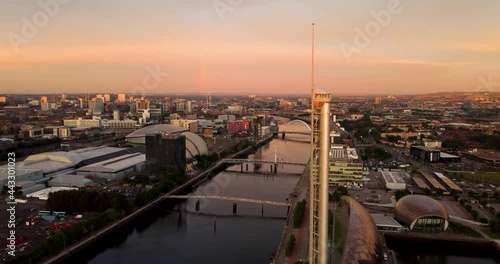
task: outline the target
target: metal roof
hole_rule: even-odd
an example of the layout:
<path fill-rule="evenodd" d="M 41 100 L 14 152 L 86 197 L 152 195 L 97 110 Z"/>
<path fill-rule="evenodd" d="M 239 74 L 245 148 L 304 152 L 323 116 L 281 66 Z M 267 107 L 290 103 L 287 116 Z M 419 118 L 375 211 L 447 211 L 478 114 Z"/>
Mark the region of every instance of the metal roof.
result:
<path fill-rule="evenodd" d="M 405 182 L 400 175 L 399 172 L 383 171 L 381 173 L 383 177 L 387 183 L 405 183 Z"/>
<path fill-rule="evenodd" d="M 126 136 L 127 139 L 132 138 L 140 138 L 145 136 L 146 134 L 159 132 L 172 133 L 179 133 L 183 132 L 188 131 L 188 129 L 181 127 L 171 125 L 167 124 L 158 124 L 156 125 L 146 126 L 131 133 Z"/>
<path fill-rule="evenodd" d="M 350 210 L 348 228 L 347 226 L 347 231 L 341 263 L 346 264 L 371 263 L 375 263 L 376 259 L 377 249 L 379 247 L 380 243 L 376 226 L 374 221 L 368 212 L 360 203 L 348 196 L 343 196 L 342 198 L 348 205 Z"/>
<path fill-rule="evenodd" d="M 430 182 L 433 187 L 437 189 L 446 190 L 446 188 L 438 182 L 436 178 L 435 178 L 431 175 L 425 172 L 421 172 L 422 175 Z"/>
<path fill-rule="evenodd" d="M 419 188 L 426 189 L 430 189 L 426 183 L 424 182 L 422 178 L 418 177 L 414 177 L 411 179 L 413 179 Z"/>
<path fill-rule="evenodd" d="M 129 154 L 107 160 L 79 168 L 78 171 L 81 172 L 117 172 L 125 169 L 131 167 L 138 165 L 136 164 L 144 163 L 146 159 L 146 155 L 139 153 L 135 153 L 133 154 Z"/>
<path fill-rule="evenodd" d="M 399 221 L 409 226 L 415 221 L 420 218 L 425 217 L 439 217 L 448 220 L 448 214 L 446 210 L 443 205 L 434 199 L 427 196 L 421 195 L 407 195 L 402 198 L 396 203 L 395 208 L 395 218 Z"/>
<path fill-rule="evenodd" d="M 461 193 L 462 189 L 447 177 L 441 173 L 437 172 L 434 172 L 435 175 L 439 178 L 449 187 L 454 190 L 459 191 L 460 191 Z"/>
<path fill-rule="evenodd" d="M 399 227 L 403 227 L 402 225 L 393 218 L 392 217 L 387 215 L 388 214 L 370 214 L 372 218 L 377 226 L 382 226 Z"/>

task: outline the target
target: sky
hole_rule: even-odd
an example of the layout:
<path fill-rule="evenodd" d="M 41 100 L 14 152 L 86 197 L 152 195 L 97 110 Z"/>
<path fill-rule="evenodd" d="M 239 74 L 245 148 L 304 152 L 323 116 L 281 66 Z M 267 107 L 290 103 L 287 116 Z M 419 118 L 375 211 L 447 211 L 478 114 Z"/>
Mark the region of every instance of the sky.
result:
<path fill-rule="evenodd" d="M 120 0 L 44 0 L 34 1 L 2 0 L 0 4 L 0 93 L 76 93 L 80 92 L 135 93 L 215 93 L 219 92 L 240 94 L 265 93 L 303 94 L 310 92 L 311 76 L 311 24 L 315 22 L 315 87 L 327 89 L 333 94 L 414 94 L 453 91 L 500 91 L 500 1 L 496 0 L 353 0 L 345 1 L 323 0 Z"/>

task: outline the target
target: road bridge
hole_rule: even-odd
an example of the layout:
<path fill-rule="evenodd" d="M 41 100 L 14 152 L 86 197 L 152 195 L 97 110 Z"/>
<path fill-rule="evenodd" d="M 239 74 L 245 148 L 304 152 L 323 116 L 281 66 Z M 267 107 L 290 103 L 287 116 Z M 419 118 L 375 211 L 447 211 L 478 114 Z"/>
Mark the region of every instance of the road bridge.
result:
<path fill-rule="evenodd" d="M 294 165 L 303 166 L 307 165 L 307 162 L 288 161 L 282 160 L 270 160 L 250 159 L 222 159 L 221 162 L 231 164 L 253 163 L 271 164 L 275 164 Z"/>
<path fill-rule="evenodd" d="M 211 196 L 189 195 L 166 195 L 165 198 L 168 199 L 209 199 L 224 200 L 236 202 L 252 203 L 257 204 L 263 204 L 279 206 L 285 206 L 287 207 L 291 205 L 289 202 L 283 202 L 273 201 L 263 200 L 244 198 L 235 197 L 223 196 Z"/>

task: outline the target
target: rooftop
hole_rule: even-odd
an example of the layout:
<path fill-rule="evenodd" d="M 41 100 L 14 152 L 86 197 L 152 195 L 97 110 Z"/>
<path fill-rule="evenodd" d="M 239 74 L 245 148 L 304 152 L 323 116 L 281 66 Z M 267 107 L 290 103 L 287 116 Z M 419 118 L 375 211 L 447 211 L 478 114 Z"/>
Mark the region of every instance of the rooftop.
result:
<path fill-rule="evenodd" d="M 388 214 L 370 214 L 374 221 L 377 226 L 384 226 L 399 227 L 403 227 L 402 225 L 393 218 L 392 217 L 387 215 Z"/>
<path fill-rule="evenodd" d="M 405 182 L 400 175 L 399 172 L 386 171 L 382 171 L 381 173 L 387 183 L 405 183 Z"/>
<path fill-rule="evenodd" d="M 89 172 L 116 172 L 136 165 L 137 164 L 145 162 L 146 158 L 146 154 L 136 153 L 125 155 L 118 157 L 114 158 L 105 160 L 101 162 L 96 163 L 79 168 L 78 171 Z"/>
<path fill-rule="evenodd" d="M 330 160 L 335 161 L 343 161 L 352 162 L 359 161 L 359 156 L 357 151 L 356 148 L 352 148 L 342 145 L 335 145 L 331 147 L 329 154 Z"/>
<path fill-rule="evenodd" d="M 156 124 L 158 125 L 153 125 L 144 127 L 133 132 L 126 136 L 126 138 L 138 138 L 143 137 L 147 134 L 160 132 L 169 133 L 179 133 L 188 131 L 188 129 L 181 127 L 171 125 L 167 124 Z"/>

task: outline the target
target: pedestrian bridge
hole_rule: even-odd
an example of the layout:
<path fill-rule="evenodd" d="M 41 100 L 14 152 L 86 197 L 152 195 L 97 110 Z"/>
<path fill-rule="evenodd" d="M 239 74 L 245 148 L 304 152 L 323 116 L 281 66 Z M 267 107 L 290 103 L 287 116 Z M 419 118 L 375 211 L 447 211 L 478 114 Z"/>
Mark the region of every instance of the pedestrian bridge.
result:
<path fill-rule="evenodd" d="M 274 164 L 295 165 L 302 166 L 306 166 L 307 162 L 286 161 L 284 160 L 269 160 L 249 159 L 222 159 L 222 161 L 220 162 L 232 164 L 251 163 L 255 163 Z"/>
<path fill-rule="evenodd" d="M 261 200 L 255 199 L 243 198 L 224 196 L 211 196 L 189 195 L 167 195 L 163 197 L 169 199 L 209 199 L 224 200 L 236 202 L 252 203 L 257 204 L 263 204 L 279 206 L 284 206 L 288 207 L 292 205 L 288 202 L 281 202 L 275 201 Z"/>

